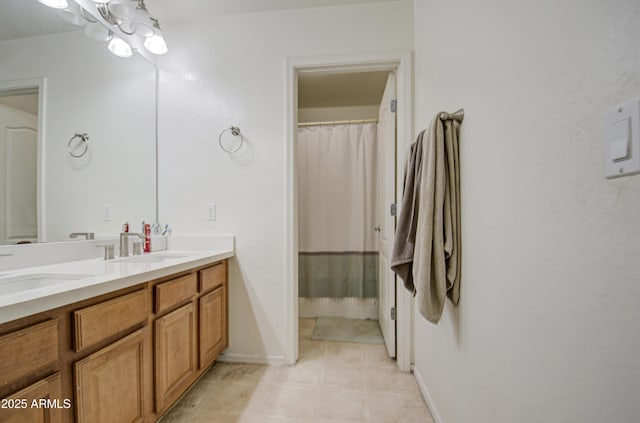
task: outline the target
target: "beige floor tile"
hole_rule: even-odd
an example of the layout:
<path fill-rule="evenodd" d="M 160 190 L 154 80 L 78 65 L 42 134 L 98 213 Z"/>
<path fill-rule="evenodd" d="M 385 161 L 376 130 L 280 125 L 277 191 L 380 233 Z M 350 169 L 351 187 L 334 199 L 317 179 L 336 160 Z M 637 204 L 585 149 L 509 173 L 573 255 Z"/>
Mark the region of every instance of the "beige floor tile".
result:
<path fill-rule="evenodd" d="M 313 401 L 314 405 L 314 417 L 321 419 L 347 420 L 353 422 L 369 422 L 369 395 L 365 392 L 358 392 L 336 387 L 322 386 L 316 389 Z"/>
<path fill-rule="evenodd" d="M 367 391 L 367 384 L 364 371 L 363 369 L 355 366 L 350 367 L 336 366 L 331 365 L 325 367 L 324 370 L 322 380 L 322 385 L 329 387 L 343 388 L 355 391 Z"/>
<path fill-rule="evenodd" d="M 345 366 L 363 366 L 366 362 L 366 353 L 365 355 L 366 348 L 362 344 L 335 342 L 328 344 L 326 350 L 326 360 L 328 364 L 333 364 Z"/>
<path fill-rule="evenodd" d="M 433 419 L 428 409 L 420 397 L 417 402 L 415 396 L 404 394 L 398 394 L 390 392 L 374 392 L 369 394 L 371 419 L 371 423 L 395 423 L 399 422 L 406 423 L 433 423 Z"/>
<path fill-rule="evenodd" d="M 318 364 L 311 364 L 299 363 L 294 366 L 277 366 L 269 367 L 262 380 L 261 381 L 262 384 L 273 385 L 297 385 L 310 386 L 318 384 L 320 382 L 322 371 L 322 366 Z"/>
<path fill-rule="evenodd" d="M 255 403 L 259 398 L 259 390 L 257 386 L 245 383 L 230 382 L 220 381 L 220 383 L 212 385 L 207 394 L 202 397 L 198 405 L 200 411 L 206 410 L 223 414 L 242 414 L 252 409 Z"/>
<path fill-rule="evenodd" d="M 315 341 L 301 337 L 299 345 L 299 362 L 294 366 L 273 367 L 250 364 L 216 363 L 164 419 L 163 423 L 369 423 L 433 423 L 432 419 L 412 375 L 398 371 L 395 362 L 387 357 L 384 345 Z M 312 329 L 316 319 L 301 319 L 299 328 L 306 330 Z"/>
<path fill-rule="evenodd" d="M 412 374 L 400 372 L 398 369 L 386 368 L 366 367 L 365 370 L 365 375 L 367 382 L 368 389 L 373 392 L 377 391 L 401 393 L 417 393 L 419 389 Z"/>
<path fill-rule="evenodd" d="M 325 363 L 326 355 L 326 347 L 327 343 L 322 341 L 300 340 L 299 343 L 299 351 L 298 364 L 317 364 L 322 365 Z"/>
<path fill-rule="evenodd" d="M 253 383 L 262 379 L 269 367 L 265 365 L 253 364 L 223 363 L 216 363 L 202 378 L 203 382 L 216 381 L 220 380 L 241 383 Z"/>
<path fill-rule="evenodd" d="M 277 417 L 259 416 L 240 414 L 241 415 L 224 414 L 213 412 L 209 414 L 202 413 L 196 416 L 192 416 L 191 420 L 184 422 L 187 423 L 297 423 L 298 419 L 281 418 Z"/>
<path fill-rule="evenodd" d="M 316 319 L 300 319 L 299 324 L 299 340 L 310 340 L 316 323 Z"/>
<path fill-rule="evenodd" d="M 314 327 L 302 327 L 300 328 L 299 329 L 299 339 L 302 340 L 310 340 L 313 333 Z"/>
<path fill-rule="evenodd" d="M 389 357 L 386 347 L 382 344 L 367 344 L 365 348 L 366 365 L 372 367 L 380 367 L 392 369 L 397 369 L 397 362 L 393 359 Z"/>
<path fill-rule="evenodd" d="M 298 423 L 369 423 L 369 419 L 362 422 L 358 421 L 341 419 L 328 419 L 316 417 L 312 417 L 314 418 L 306 419 L 302 419 L 298 420 Z"/>
<path fill-rule="evenodd" d="M 300 318 L 299 321 L 299 328 L 314 328 L 316 323 L 316 319 L 314 318 Z"/>
<path fill-rule="evenodd" d="M 313 417 L 313 411 L 314 387 L 306 386 L 276 385 L 269 385 L 267 388 L 259 391 L 247 411 L 254 415 L 275 418 L 288 418 L 292 419 L 309 418 Z"/>

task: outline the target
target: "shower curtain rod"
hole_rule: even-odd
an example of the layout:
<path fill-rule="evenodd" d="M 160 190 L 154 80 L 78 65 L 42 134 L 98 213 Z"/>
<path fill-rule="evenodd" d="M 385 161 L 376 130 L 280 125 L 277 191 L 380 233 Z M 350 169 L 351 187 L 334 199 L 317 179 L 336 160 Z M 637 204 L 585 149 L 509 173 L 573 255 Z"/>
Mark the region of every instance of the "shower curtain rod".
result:
<path fill-rule="evenodd" d="M 369 123 L 377 123 L 379 119 L 361 119 L 357 120 L 350 120 L 334 121 L 316 122 L 298 123 L 298 127 L 311 126 L 334 125 L 345 124 Z"/>

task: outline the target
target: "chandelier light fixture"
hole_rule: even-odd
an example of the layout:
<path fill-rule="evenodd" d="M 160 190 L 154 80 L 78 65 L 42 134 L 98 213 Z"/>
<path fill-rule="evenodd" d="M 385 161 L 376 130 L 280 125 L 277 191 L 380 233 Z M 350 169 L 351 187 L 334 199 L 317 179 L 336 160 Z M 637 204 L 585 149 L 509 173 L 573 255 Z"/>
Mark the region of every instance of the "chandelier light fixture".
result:
<path fill-rule="evenodd" d="M 168 50 L 159 22 L 150 15 L 143 0 L 37 0 L 41 3 L 53 8 L 58 9 L 62 19 L 71 24 L 84 28 L 84 32 L 89 38 L 102 42 L 108 42 L 108 50 L 113 54 L 120 57 L 131 57 L 133 52 L 142 48 L 155 55 L 165 54 Z"/>

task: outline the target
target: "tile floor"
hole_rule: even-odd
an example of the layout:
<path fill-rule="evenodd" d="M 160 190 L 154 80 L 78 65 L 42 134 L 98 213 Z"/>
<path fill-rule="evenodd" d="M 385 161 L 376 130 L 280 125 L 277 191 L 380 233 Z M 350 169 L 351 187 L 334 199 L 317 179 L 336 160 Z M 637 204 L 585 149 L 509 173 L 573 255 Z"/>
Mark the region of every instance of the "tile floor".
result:
<path fill-rule="evenodd" d="M 421 396 L 417 385 L 412 375 L 398 371 L 393 360 L 389 359 L 383 344 L 364 344 L 340 342 L 316 341 L 310 339 L 316 319 L 300 319 L 299 362 L 294 366 L 279 367 L 250 364 L 216 363 L 162 421 L 162 423 L 338 423 L 434 423 L 432 418 Z"/>

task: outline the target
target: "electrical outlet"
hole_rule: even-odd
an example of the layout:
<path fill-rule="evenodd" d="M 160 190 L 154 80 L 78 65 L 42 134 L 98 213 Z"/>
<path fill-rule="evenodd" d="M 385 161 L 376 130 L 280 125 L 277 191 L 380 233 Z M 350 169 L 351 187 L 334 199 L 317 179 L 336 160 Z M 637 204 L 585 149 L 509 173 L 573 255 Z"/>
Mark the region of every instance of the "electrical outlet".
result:
<path fill-rule="evenodd" d="M 112 221 L 113 213 L 113 206 L 111 205 L 105 205 L 103 208 L 103 221 L 107 222 L 108 221 Z"/>
<path fill-rule="evenodd" d="M 206 207 L 206 220 L 211 221 L 215 221 L 216 219 L 216 207 L 215 203 L 208 203 Z"/>

